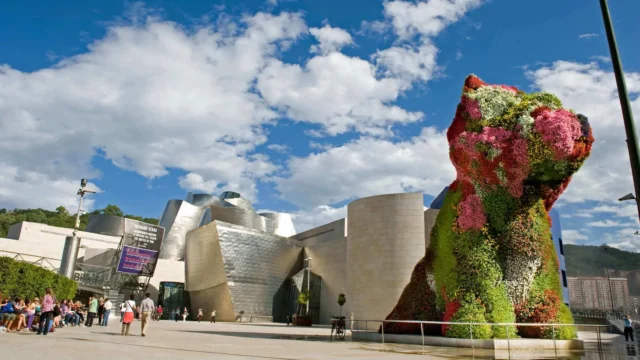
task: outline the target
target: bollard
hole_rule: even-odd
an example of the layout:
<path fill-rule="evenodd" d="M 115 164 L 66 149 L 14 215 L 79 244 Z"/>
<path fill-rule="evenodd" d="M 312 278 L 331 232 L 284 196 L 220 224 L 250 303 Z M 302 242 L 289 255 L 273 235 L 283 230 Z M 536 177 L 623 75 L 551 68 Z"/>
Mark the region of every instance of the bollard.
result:
<path fill-rule="evenodd" d="M 384 322 L 383 320 L 381 328 L 382 330 L 382 342 L 383 346 L 385 344 L 384 337 Z"/>
<path fill-rule="evenodd" d="M 421 322 L 421 332 L 422 340 L 422 344 L 423 348 L 425 346 L 424 331 L 423 327 L 424 323 Z"/>

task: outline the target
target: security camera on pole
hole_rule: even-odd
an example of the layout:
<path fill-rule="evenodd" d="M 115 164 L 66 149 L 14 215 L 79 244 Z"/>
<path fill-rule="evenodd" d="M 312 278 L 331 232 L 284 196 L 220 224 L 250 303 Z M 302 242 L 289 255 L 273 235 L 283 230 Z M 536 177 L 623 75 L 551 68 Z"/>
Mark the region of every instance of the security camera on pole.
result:
<path fill-rule="evenodd" d="M 66 238 L 59 271 L 60 274 L 70 279 L 73 279 L 73 277 L 81 239 L 76 236 L 80 226 L 80 216 L 84 195 L 90 193 L 95 193 L 95 191 L 84 189 L 88 183 L 88 179 L 81 179 L 81 186 L 76 195 L 80 195 L 80 199 L 78 209 L 76 216 L 76 220 L 72 236 Z"/>

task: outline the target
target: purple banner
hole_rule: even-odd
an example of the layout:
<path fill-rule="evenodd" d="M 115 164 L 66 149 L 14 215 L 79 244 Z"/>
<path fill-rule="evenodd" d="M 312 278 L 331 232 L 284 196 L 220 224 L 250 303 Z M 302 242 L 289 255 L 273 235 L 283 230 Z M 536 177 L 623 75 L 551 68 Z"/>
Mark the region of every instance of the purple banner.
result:
<path fill-rule="evenodd" d="M 146 274 L 153 274 L 158 255 L 158 251 L 144 249 L 127 246 L 123 246 L 117 269 L 118 272 L 137 275 Z"/>

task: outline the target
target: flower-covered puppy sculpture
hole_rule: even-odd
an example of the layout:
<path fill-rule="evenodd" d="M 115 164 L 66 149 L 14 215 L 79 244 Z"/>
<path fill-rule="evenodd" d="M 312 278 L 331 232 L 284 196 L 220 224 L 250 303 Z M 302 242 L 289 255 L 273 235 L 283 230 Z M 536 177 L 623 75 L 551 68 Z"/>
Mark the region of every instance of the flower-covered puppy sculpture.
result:
<path fill-rule="evenodd" d="M 450 147 L 450 158 L 457 171 L 457 179 L 450 185 L 430 236 L 430 243 L 425 256 L 416 266 L 411 278 L 396 306 L 387 319 L 490 323 L 573 323 L 571 313 L 563 301 L 558 261 L 550 230 L 551 223 L 548 212 L 590 153 L 594 139 L 587 118 L 565 109 L 555 96 L 547 93 L 525 93 L 513 87 L 502 85 L 489 85 L 471 74 L 465 81 L 462 97 L 447 135 Z M 570 327 L 554 328 L 547 326 L 525 327 L 444 325 L 426 326 L 424 332 L 468 339 L 473 331 L 473 338 L 540 337 L 573 338 L 576 332 Z M 420 325 L 387 322 L 384 333 L 421 333 Z"/>

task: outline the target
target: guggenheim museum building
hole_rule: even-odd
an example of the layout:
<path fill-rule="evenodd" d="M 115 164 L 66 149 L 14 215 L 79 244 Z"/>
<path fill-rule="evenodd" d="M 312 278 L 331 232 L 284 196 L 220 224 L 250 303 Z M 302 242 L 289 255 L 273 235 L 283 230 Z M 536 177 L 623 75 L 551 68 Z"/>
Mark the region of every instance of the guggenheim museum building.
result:
<path fill-rule="evenodd" d="M 347 217 L 301 233 L 296 232 L 290 215 L 281 213 L 257 213 L 250 202 L 234 192 L 224 192 L 220 197 L 207 194 L 189 194 L 185 200 L 169 200 L 159 223 L 166 231 L 152 285 L 160 289 L 160 301 L 168 296 L 164 284 L 167 279 L 185 289 L 192 312 L 202 308 L 206 315 L 216 308 L 219 321 L 264 321 L 285 322 L 287 316 L 299 311 L 298 293 L 310 288 L 309 314 L 315 323 L 329 324 L 332 316 L 339 316 L 341 309 L 337 302 L 338 294 L 345 293 L 347 301 L 342 310 L 343 315 L 353 312 L 357 319 L 383 320 L 393 308 L 410 278 L 415 265 L 424 255 L 429 243 L 429 236 L 447 188 L 426 209 L 422 193 L 387 194 L 358 199 L 347 205 Z M 553 231 L 561 272 L 565 272 L 558 212 L 552 209 Z M 565 302 L 569 302 L 566 282 L 564 288 Z"/>

